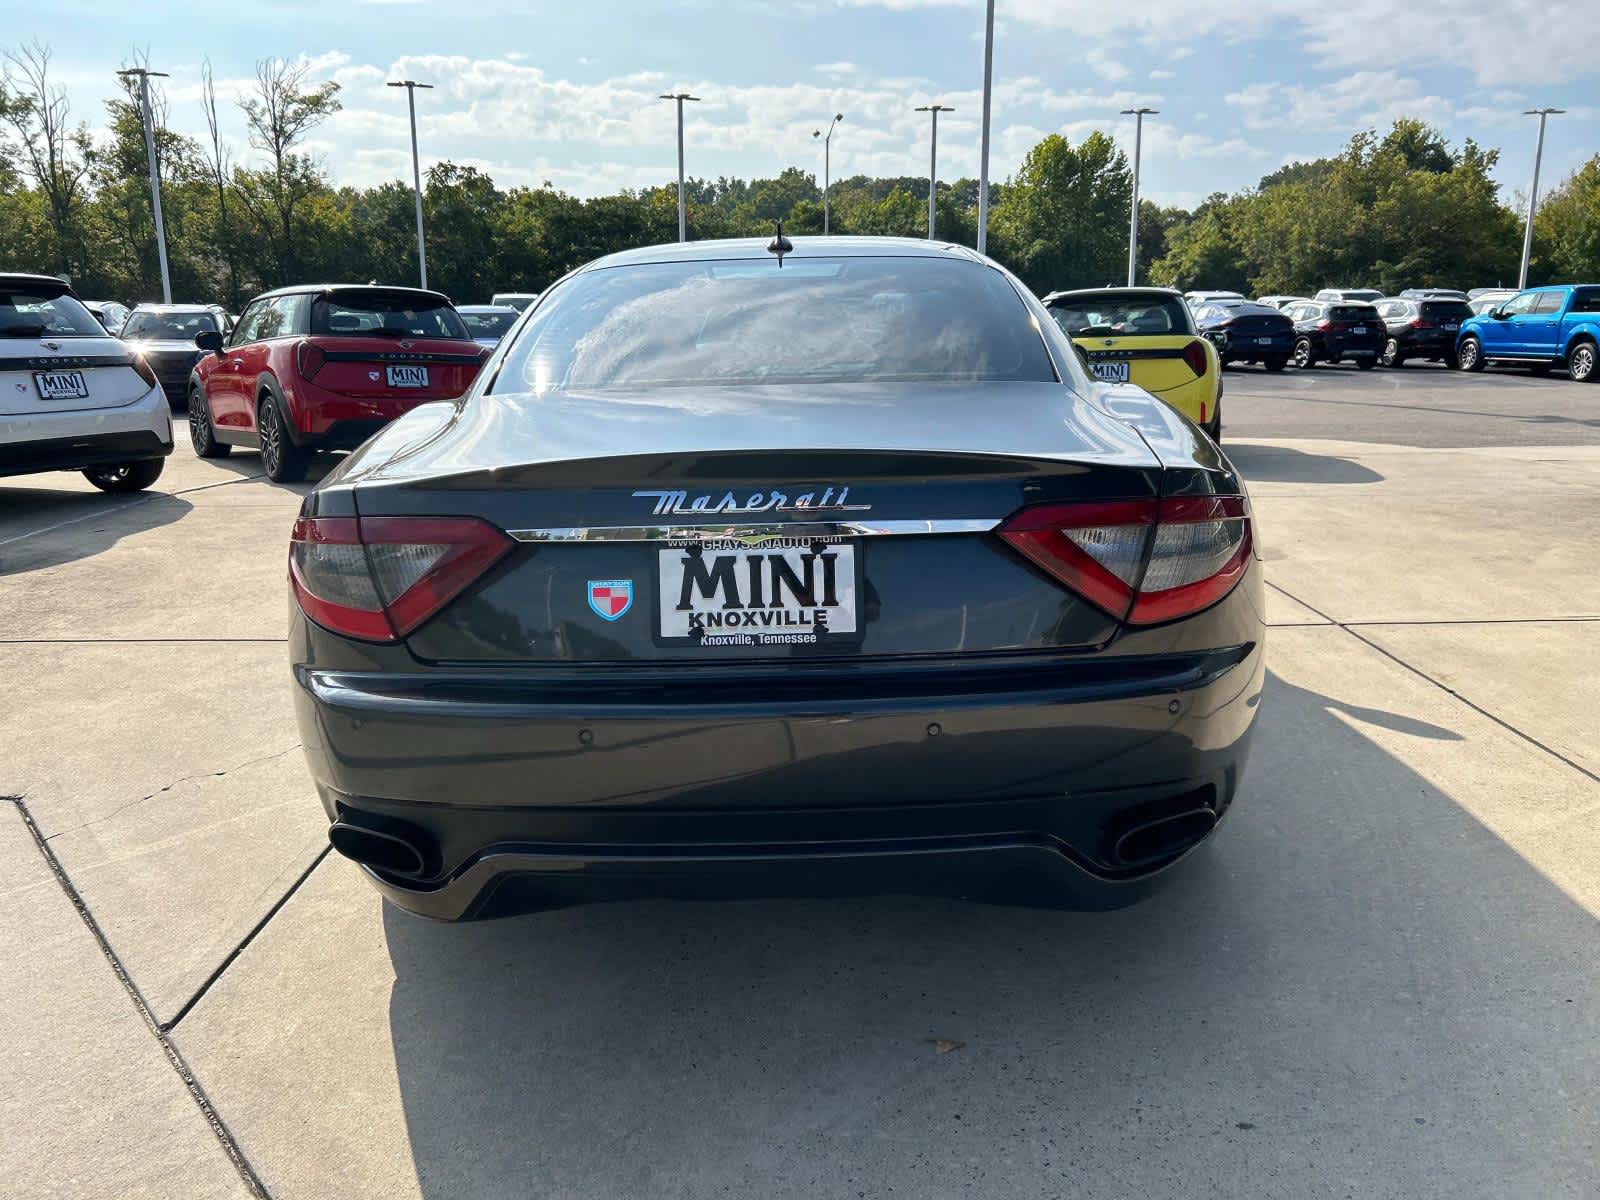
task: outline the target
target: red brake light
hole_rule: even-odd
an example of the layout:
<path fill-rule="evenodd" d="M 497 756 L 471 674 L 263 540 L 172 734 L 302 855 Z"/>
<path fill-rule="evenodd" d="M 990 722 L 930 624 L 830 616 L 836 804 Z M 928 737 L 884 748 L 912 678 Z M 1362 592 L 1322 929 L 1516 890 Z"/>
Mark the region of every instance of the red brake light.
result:
<path fill-rule="evenodd" d="M 470 517 L 300 518 L 293 528 L 289 561 L 291 588 L 300 607 L 312 620 L 335 632 L 366 641 L 392 642 L 411 633 L 479 578 L 513 545 L 506 535 L 486 522 Z"/>
<path fill-rule="evenodd" d="M 301 342 L 297 350 L 299 374 L 308 381 L 313 381 L 326 362 L 326 353 L 320 346 L 310 342 Z"/>
<path fill-rule="evenodd" d="M 1018 512 L 997 530 L 1003 539 L 1055 578 L 1114 617 L 1140 626 L 1171 621 L 1211 606 L 1229 593 L 1246 570 L 1252 545 L 1251 515 L 1243 496 L 1207 496 L 1132 501 L 1038 505 Z"/>
<path fill-rule="evenodd" d="M 1197 340 L 1189 343 L 1181 352 L 1184 360 L 1198 378 L 1206 373 L 1207 359 L 1204 343 Z"/>
<path fill-rule="evenodd" d="M 1419 319 L 1409 321 L 1409 328 L 1420 330 L 1435 328 L 1432 323 Z"/>
<path fill-rule="evenodd" d="M 1329 320 L 1325 318 L 1317 322 L 1316 328 L 1320 330 L 1331 330 L 1335 328 L 1334 324 Z"/>

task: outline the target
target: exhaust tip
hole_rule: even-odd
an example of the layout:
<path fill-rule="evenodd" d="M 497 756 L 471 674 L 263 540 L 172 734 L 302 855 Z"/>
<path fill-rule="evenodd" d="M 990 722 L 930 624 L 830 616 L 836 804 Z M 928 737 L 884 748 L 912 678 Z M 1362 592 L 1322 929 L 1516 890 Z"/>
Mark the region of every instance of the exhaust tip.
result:
<path fill-rule="evenodd" d="M 361 865 L 389 874 L 408 877 L 420 877 L 426 873 L 427 856 L 421 846 L 404 836 L 338 821 L 330 826 L 328 836 L 332 847 L 343 856 Z"/>
<path fill-rule="evenodd" d="M 1149 865 L 1173 857 L 1197 844 L 1210 834 L 1217 824 L 1217 815 L 1210 807 L 1201 807 L 1132 826 L 1121 834 L 1114 843 L 1113 854 L 1120 865 L 1131 866 Z"/>

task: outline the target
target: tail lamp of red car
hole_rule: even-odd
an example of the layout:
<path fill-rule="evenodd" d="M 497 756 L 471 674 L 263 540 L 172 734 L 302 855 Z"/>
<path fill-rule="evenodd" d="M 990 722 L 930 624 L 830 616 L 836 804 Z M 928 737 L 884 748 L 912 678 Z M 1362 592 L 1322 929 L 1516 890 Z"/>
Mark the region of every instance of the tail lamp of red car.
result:
<path fill-rule="evenodd" d="M 1154 625 L 1188 616 L 1221 601 L 1244 575 L 1252 549 L 1252 519 L 1247 500 L 1240 495 L 1038 505 L 1020 510 L 997 529 L 1001 538 L 1054 578 L 1113 617 L 1135 625 Z"/>
<path fill-rule="evenodd" d="M 326 353 L 316 342 L 300 342 L 296 350 L 298 371 L 301 377 L 309 382 L 314 380 L 327 361 Z"/>
<path fill-rule="evenodd" d="M 324 517 L 298 519 L 293 529 L 289 559 L 290 584 L 297 603 L 309 619 L 337 633 L 364 641 L 392 642 L 408 635 L 484 575 L 514 545 L 505 533 L 472 517 Z"/>

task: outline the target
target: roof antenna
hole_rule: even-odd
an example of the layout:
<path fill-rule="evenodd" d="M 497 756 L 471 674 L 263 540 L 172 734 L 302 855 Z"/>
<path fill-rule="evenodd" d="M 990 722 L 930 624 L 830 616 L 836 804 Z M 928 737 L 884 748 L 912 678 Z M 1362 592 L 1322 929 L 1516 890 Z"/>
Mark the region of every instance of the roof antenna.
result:
<path fill-rule="evenodd" d="M 781 219 L 775 222 L 775 237 L 766 247 L 767 252 L 776 254 L 779 268 L 781 269 L 783 256 L 793 250 L 793 243 L 783 235 Z"/>

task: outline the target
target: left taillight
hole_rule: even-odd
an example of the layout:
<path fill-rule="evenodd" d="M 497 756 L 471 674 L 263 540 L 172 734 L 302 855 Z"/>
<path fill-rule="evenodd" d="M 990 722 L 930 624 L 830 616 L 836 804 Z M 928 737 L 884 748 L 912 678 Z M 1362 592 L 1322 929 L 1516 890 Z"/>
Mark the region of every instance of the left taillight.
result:
<path fill-rule="evenodd" d="M 159 380 L 153 368 L 142 354 L 134 353 L 132 365 L 136 372 L 149 388 L 159 386 Z"/>
<path fill-rule="evenodd" d="M 1241 495 L 1039 505 L 1020 510 L 998 528 L 999 536 L 1042 569 L 1110 615 L 1134 625 L 1151 625 L 1182 618 L 1217 603 L 1231 591 L 1247 568 L 1252 545 L 1252 520 L 1247 500 Z"/>
<path fill-rule="evenodd" d="M 415 630 L 489 570 L 514 544 L 503 532 L 475 517 L 326 517 L 297 519 L 292 534 L 289 563 L 292 593 L 303 612 L 312 620 L 337 633 L 366 641 L 393 642 Z"/>
<path fill-rule="evenodd" d="M 326 352 L 317 344 L 310 342 L 303 342 L 298 345 L 297 356 L 297 364 L 300 376 L 307 381 L 313 381 L 326 363 Z"/>

